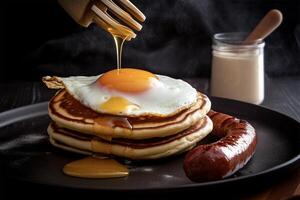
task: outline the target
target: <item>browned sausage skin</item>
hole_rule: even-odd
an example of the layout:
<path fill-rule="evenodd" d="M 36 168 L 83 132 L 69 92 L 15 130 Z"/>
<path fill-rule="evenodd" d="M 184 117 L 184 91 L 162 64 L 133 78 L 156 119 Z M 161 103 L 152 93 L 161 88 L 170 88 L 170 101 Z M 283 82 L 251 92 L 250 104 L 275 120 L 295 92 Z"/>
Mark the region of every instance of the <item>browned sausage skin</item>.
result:
<path fill-rule="evenodd" d="M 218 141 L 210 144 L 199 145 L 189 151 L 185 157 L 183 166 L 186 174 L 192 181 L 201 182 L 221 179 L 231 175 L 247 163 L 254 153 L 257 141 L 257 137 L 254 129 L 247 121 L 238 119 L 229 115 L 217 112 L 211 110 L 208 114 L 214 125 L 213 130 L 211 134 L 219 139 Z"/>

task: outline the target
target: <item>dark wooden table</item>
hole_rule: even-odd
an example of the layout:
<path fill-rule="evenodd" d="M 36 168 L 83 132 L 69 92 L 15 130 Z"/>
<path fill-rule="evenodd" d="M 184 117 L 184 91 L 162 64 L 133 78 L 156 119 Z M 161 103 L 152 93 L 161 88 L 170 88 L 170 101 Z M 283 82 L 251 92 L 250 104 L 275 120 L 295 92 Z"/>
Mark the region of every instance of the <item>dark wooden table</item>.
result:
<path fill-rule="evenodd" d="M 266 107 L 283 113 L 295 119 L 300 122 L 300 78 L 298 75 L 297 77 L 271 78 L 266 77 L 266 84 L 265 99 L 262 105 Z M 14 82 L 0 83 L 0 89 L 1 93 L 0 98 L 0 112 L 22 106 L 49 100 L 55 91 L 49 90 L 40 82 L 23 82 L 18 81 Z M 269 186 L 250 195 L 244 196 L 243 199 L 285 199 L 292 196 L 300 195 L 300 169 L 297 169 L 274 182 Z M 186 80 L 196 88 L 209 95 L 209 80 L 201 78 L 191 78 Z"/>

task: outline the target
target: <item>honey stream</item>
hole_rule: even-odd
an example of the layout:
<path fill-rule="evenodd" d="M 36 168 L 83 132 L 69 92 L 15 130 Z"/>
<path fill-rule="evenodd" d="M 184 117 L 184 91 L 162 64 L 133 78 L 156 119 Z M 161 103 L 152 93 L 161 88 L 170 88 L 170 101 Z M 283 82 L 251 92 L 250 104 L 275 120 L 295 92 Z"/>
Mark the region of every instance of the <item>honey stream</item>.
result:
<path fill-rule="evenodd" d="M 126 166 L 121 164 L 115 160 L 110 158 L 101 158 L 94 156 L 90 156 L 85 158 L 71 162 L 65 165 L 63 169 L 64 173 L 70 176 L 85 178 L 112 178 L 128 176 L 129 172 Z M 118 25 L 117 27 L 112 27 L 101 20 L 98 17 L 95 22 L 102 27 L 111 34 L 114 40 L 116 52 L 118 73 L 122 66 L 122 55 L 123 45 L 126 40 L 130 40 L 135 37 L 135 33 L 130 29 L 122 25 Z M 98 148 L 105 148 L 108 155 L 111 153 L 110 145 L 107 146 L 103 145 L 99 146 L 96 140 L 92 140 L 91 145 L 92 151 Z M 116 123 L 116 122 L 124 124 L 128 126 L 129 121 L 122 119 L 123 120 L 109 119 L 112 121 L 105 121 L 105 123 Z"/>

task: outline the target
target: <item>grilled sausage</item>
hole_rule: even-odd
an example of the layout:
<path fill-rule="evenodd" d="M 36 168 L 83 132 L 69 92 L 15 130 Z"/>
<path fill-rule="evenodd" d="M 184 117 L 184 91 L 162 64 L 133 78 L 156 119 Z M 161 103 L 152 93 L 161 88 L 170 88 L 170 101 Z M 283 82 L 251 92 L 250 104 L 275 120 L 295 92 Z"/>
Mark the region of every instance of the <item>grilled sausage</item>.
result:
<path fill-rule="evenodd" d="M 185 157 L 183 166 L 186 174 L 192 181 L 199 182 L 217 180 L 227 177 L 231 175 L 241 168 L 247 163 L 254 153 L 257 142 L 257 138 L 255 130 L 247 121 L 238 119 L 229 115 L 217 112 L 211 110 L 208 115 L 213 122 L 214 126 L 213 130 L 211 134 L 216 137 L 218 141 L 208 144 L 199 145 L 189 151 Z"/>

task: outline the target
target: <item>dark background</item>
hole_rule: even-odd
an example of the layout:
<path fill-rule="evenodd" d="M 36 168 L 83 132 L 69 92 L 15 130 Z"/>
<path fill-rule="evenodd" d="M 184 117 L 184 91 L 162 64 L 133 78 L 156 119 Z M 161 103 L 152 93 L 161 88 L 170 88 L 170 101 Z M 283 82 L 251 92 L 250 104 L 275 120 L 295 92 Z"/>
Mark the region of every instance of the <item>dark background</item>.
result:
<path fill-rule="evenodd" d="M 214 33 L 221 32 L 250 31 L 255 25 L 269 10 L 276 8 L 282 11 L 284 18 L 283 23 L 278 30 L 271 35 L 266 41 L 265 54 L 265 70 L 268 76 L 300 76 L 300 1 L 292 0 L 230 0 L 226 1 L 218 0 L 163 0 L 159 1 L 147 0 L 132 0 L 145 14 L 147 18 L 142 31 L 137 34 L 137 38 L 125 44 L 123 60 L 123 66 L 142 68 L 147 69 L 153 72 L 178 77 L 209 77 L 211 61 L 211 38 Z M 55 0 L 28 0 L 24 1 L 1 1 L 0 6 L 1 11 L 0 24 L 0 81 L 19 80 L 39 80 L 44 75 L 57 75 L 61 76 L 78 75 L 95 75 L 116 67 L 116 62 L 114 45 L 111 36 L 95 25 L 85 29 L 76 24 L 58 4 Z"/>
<path fill-rule="evenodd" d="M 218 32 L 247 31 L 251 30 L 259 20 L 271 9 L 276 8 L 281 10 L 284 16 L 283 25 L 266 40 L 265 57 L 265 66 L 268 77 L 278 77 L 276 78 L 266 78 L 266 98 L 263 105 L 283 113 L 294 118 L 299 121 L 300 60 L 300 1 L 294 0 L 131 0 L 148 16 L 143 29 L 135 40 L 126 44 L 123 60 L 124 66 L 144 68 L 160 74 L 166 74 L 177 77 L 207 77 L 205 78 L 185 79 L 199 90 L 208 93 L 211 59 L 211 36 Z M 87 75 L 98 74 L 107 70 L 115 68 L 115 52 L 112 39 L 108 34 L 95 26 L 85 29 L 76 24 L 54 0 L 34 0 L 14 1 L 8 0 L 0 2 L 0 89 L 2 93 L 0 97 L 0 112 L 21 106 L 49 100 L 54 91 L 46 88 L 40 81 L 42 75 L 59 75 L 63 76 L 76 75 Z M 39 198 L 48 195 L 66 195 L 66 191 L 41 190 L 42 186 L 38 187 L 26 183 L 20 186 L 13 182 L 8 193 L 23 197 L 31 195 L 40 194 Z M 259 184 L 253 185 L 248 192 L 255 193 L 255 185 L 261 191 L 265 190 L 269 196 L 287 192 L 292 180 L 297 181 L 298 172 L 285 177 L 285 181 L 274 187 L 275 181 L 268 179 L 263 183 L 271 185 L 272 189 L 263 187 Z M 15 138 L 10 135 L 1 141 L 13 150 L 23 145 L 27 147 L 29 151 L 36 147 L 31 140 L 21 137 L 11 143 Z M 0 173 L 0 200 L 3 194 L 3 187 L 6 183 L 2 173 Z M 234 196 L 239 188 L 231 188 L 224 191 Z M 223 191 L 213 190 L 218 192 L 212 195 L 224 195 Z M 3 172 L 2 162 L 0 157 L 0 172 Z M 72 192 L 73 196 L 78 195 L 77 190 Z M 6 153 L 10 151 L 2 147 Z M 28 129 L 25 134 L 33 130 Z M 27 154 L 26 150 L 21 152 Z"/>

